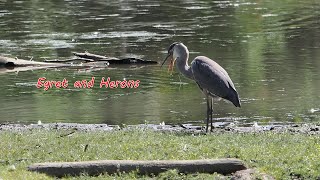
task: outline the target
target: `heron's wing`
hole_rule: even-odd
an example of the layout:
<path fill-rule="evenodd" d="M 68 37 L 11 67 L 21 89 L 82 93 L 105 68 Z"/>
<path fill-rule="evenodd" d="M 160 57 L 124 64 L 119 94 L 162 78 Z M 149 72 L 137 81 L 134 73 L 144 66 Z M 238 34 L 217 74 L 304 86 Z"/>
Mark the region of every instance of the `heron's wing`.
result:
<path fill-rule="evenodd" d="M 240 104 L 237 91 L 236 90 L 233 83 L 228 74 L 221 66 L 214 61 L 206 57 L 202 56 L 197 56 L 192 62 L 191 66 L 194 78 L 194 79 L 201 89 L 205 89 L 206 90 L 212 95 L 218 96 L 222 98 L 226 99 L 230 101 L 236 106 L 240 106 Z"/>

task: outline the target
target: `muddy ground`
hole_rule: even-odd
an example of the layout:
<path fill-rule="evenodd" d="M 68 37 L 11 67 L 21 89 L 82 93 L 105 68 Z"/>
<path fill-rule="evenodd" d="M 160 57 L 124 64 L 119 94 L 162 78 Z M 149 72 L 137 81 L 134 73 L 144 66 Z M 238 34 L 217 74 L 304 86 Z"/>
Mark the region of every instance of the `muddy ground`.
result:
<path fill-rule="evenodd" d="M 161 131 L 193 133 L 205 133 L 205 126 L 198 126 L 190 124 L 171 125 L 159 124 L 161 125 L 151 124 L 130 125 L 121 127 L 117 125 L 97 124 L 89 124 L 67 123 L 53 123 L 41 124 L 43 123 L 24 125 L 26 124 L 8 124 L 4 123 L 0 125 L 0 131 L 19 131 L 39 129 L 52 130 L 68 130 L 91 131 L 115 131 L 119 130 L 142 129 L 148 129 L 156 131 Z M 214 124 L 213 132 L 247 133 L 269 132 L 282 133 L 287 132 L 292 133 L 315 134 L 320 134 L 320 123 L 313 123 L 295 124 L 281 125 L 277 124 L 273 125 L 258 125 L 256 122 L 251 125 L 243 126 L 236 126 L 232 123 L 221 123 L 218 122 Z"/>

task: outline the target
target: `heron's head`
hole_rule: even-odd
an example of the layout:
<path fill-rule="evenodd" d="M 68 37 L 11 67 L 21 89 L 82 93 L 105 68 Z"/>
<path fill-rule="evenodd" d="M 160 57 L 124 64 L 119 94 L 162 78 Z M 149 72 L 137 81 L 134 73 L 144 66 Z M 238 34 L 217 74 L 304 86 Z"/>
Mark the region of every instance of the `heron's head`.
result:
<path fill-rule="evenodd" d="M 168 71 L 172 73 L 175 61 L 176 61 L 177 57 L 176 58 L 174 51 L 175 53 L 175 49 L 176 45 L 181 44 L 180 42 L 175 42 L 171 44 L 168 49 L 168 53 L 167 56 L 163 62 L 161 66 L 161 68 L 168 58 L 170 60 L 169 64 Z"/>

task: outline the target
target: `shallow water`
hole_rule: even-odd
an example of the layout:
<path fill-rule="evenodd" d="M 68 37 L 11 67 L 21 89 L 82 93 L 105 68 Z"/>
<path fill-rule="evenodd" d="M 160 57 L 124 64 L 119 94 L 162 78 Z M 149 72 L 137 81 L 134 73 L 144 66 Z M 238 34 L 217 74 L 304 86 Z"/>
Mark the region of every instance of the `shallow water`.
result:
<path fill-rule="evenodd" d="M 214 59 L 228 71 L 240 95 L 242 105 L 240 109 L 223 101 L 215 102 L 214 116 L 217 120 L 243 123 L 256 121 L 260 123 L 271 122 L 320 122 L 320 20 L 320 4 L 314 0 L 282 1 L 256 1 L 252 0 L 230 1 L 186 1 L 180 2 L 148 0 L 144 1 L 115 1 L 111 2 L 83 0 L 79 1 L 32 1 L 0 1 L 0 55 L 37 60 L 70 58 L 74 51 L 82 52 L 87 51 L 94 53 L 117 57 L 134 57 L 154 60 L 160 62 L 164 59 L 168 47 L 172 42 L 180 41 L 189 47 L 191 59 L 199 55 L 205 55 Z M 175 70 L 172 77 L 165 68 L 160 69 L 159 65 L 137 66 L 118 66 L 100 69 L 71 68 L 38 70 L 12 73 L 0 73 L 1 84 L 0 89 L 0 122 L 35 123 L 39 120 L 43 122 L 66 122 L 124 124 L 155 123 L 193 123 L 202 122 L 206 116 L 206 101 L 195 83 L 182 76 Z M 139 88 L 99 88 L 102 77 L 118 80 L 140 80 Z M 36 88 L 37 81 L 41 76 L 51 80 L 68 80 L 69 86 L 65 89 L 50 89 L 46 91 Z M 93 89 L 74 88 L 73 83 L 79 80 L 89 80 L 95 76 L 95 83 Z"/>

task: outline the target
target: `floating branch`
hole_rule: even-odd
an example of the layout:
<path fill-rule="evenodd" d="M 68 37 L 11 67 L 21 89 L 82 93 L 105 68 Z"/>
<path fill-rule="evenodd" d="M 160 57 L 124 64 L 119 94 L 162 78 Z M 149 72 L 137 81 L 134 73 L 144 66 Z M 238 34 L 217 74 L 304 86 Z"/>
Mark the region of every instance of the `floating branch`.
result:
<path fill-rule="evenodd" d="M 55 63 L 64 63 L 78 61 L 91 62 L 95 62 L 95 60 L 91 59 L 83 58 L 77 57 L 79 58 L 75 58 L 63 60 L 56 59 L 54 60 L 44 60 L 44 62 Z"/>
<path fill-rule="evenodd" d="M 69 175 L 76 176 L 80 175 L 82 173 L 86 173 L 91 176 L 94 176 L 105 173 L 112 174 L 122 172 L 120 173 L 125 173 L 138 170 L 138 174 L 151 175 L 151 174 L 156 175 L 162 172 L 172 169 L 176 169 L 182 173 L 214 173 L 225 174 L 223 175 L 234 173 L 237 171 L 247 169 L 247 168 L 241 160 L 235 159 L 218 159 L 216 160 L 152 160 L 146 161 L 124 160 L 112 160 L 90 161 L 78 162 L 44 163 L 40 163 L 34 164 L 28 167 L 28 171 L 34 171 L 47 174 L 51 176 L 61 177 Z"/>
<path fill-rule="evenodd" d="M 146 60 L 135 58 L 125 58 L 121 59 L 113 57 L 108 57 L 94 54 L 86 52 L 84 53 L 79 53 L 75 52 L 74 55 L 78 57 L 70 59 L 62 60 L 46 60 L 43 62 L 13 58 L 8 57 L 0 56 L 0 67 L 4 67 L 8 68 L 15 67 L 27 67 L 31 66 L 36 67 L 34 66 L 51 67 L 64 67 L 71 66 L 70 62 L 83 61 L 81 62 L 87 63 L 98 62 L 102 61 L 103 62 L 107 61 L 109 65 L 110 64 L 157 64 L 157 61 Z M 73 66 L 75 65 L 77 64 L 73 64 Z M 90 66 L 90 64 L 87 65 Z"/>
<path fill-rule="evenodd" d="M 13 72 L 33 70 L 39 69 L 52 68 L 66 67 L 81 68 L 104 68 L 112 64 L 157 64 L 157 61 L 146 60 L 135 58 L 125 58 L 121 59 L 113 57 L 108 57 L 94 54 L 86 52 L 84 53 L 79 53 L 75 52 L 74 54 L 76 57 L 71 59 L 61 60 L 44 60 L 43 62 L 13 58 L 8 57 L 0 56 L 0 73 L 4 73 Z"/>
<path fill-rule="evenodd" d="M 0 56 L 0 66 L 9 67 L 18 67 L 35 66 L 47 66 L 45 67 L 54 66 L 67 66 L 67 64 L 59 63 L 52 63 L 40 62 L 28 60 L 20 59 L 16 58 L 12 58 L 8 57 Z"/>
<path fill-rule="evenodd" d="M 81 58 L 92 59 L 96 61 L 107 61 L 111 64 L 157 64 L 157 61 L 145 60 L 137 58 L 123 58 L 121 59 L 113 57 L 110 57 L 99 55 L 94 54 L 86 52 L 84 53 L 80 53 L 74 52 L 73 54 Z"/>
<path fill-rule="evenodd" d="M 62 63 L 54 63 L 40 62 L 28 60 L 26 60 L 15 58 L 6 57 L 0 56 L 0 74 L 3 73 L 15 72 L 24 71 L 34 70 L 41 69 L 51 68 L 60 67 L 68 67 L 72 66 L 70 64 Z"/>
<path fill-rule="evenodd" d="M 74 55 L 79 57 L 88 59 L 92 59 L 96 61 L 100 61 L 115 60 L 120 60 L 119 58 L 111 57 L 104 56 L 100 55 L 93 54 L 88 52 L 83 53 L 73 52 Z"/>

